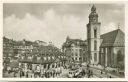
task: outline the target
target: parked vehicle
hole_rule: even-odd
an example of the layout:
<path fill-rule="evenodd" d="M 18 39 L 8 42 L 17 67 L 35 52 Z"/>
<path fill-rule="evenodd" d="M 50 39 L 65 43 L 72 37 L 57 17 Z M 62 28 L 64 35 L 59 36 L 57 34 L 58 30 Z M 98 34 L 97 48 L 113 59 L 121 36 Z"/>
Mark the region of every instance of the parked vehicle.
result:
<path fill-rule="evenodd" d="M 73 78 L 73 77 L 77 77 L 81 72 L 82 70 L 78 68 L 74 68 L 76 69 L 70 69 L 69 72 L 68 77 Z"/>
<path fill-rule="evenodd" d="M 70 78 L 74 77 L 75 71 L 70 70 L 68 76 Z"/>

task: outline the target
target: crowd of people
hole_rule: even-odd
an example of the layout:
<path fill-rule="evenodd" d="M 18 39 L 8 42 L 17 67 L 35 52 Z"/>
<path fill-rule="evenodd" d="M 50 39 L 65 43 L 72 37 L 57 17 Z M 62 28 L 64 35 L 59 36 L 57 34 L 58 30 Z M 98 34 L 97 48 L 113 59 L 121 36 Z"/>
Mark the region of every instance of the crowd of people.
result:
<path fill-rule="evenodd" d="M 8 74 L 12 74 L 12 77 L 28 78 L 54 78 L 59 77 L 62 73 L 64 68 L 65 70 L 70 69 L 70 65 L 69 67 L 63 66 L 65 67 L 60 67 L 52 69 L 50 69 L 44 70 L 43 68 L 43 71 L 35 69 L 35 70 L 30 69 L 26 69 L 26 70 L 23 68 L 12 68 L 8 67 L 7 69 L 2 69 Z M 74 73 L 73 77 L 71 78 L 83 78 L 84 77 L 89 78 L 93 78 L 93 76 L 95 76 L 99 77 L 105 74 L 106 73 L 108 73 L 102 70 L 98 70 L 94 69 L 96 70 L 93 69 L 88 65 L 84 67 L 78 66 L 80 67 L 76 66 L 80 69 L 81 67 L 82 70 L 77 74 Z M 107 76 L 110 78 L 112 78 L 112 76 Z M 98 75 L 100 76 L 97 76 Z"/>
<path fill-rule="evenodd" d="M 43 69 L 42 72 L 40 68 L 40 70 L 36 69 L 35 70 L 22 68 L 12 68 L 8 67 L 8 69 L 4 70 L 6 69 L 2 69 L 5 71 L 3 72 L 9 75 L 12 75 L 12 77 L 28 78 L 54 78 L 60 76 L 60 74 L 61 74 L 63 69 L 66 69 L 64 70 L 68 69 L 68 68 L 64 66 L 65 67 L 60 67 L 52 69 L 46 69 L 48 70 Z"/>
<path fill-rule="evenodd" d="M 33 78 L 49 78 L 53 77 L 53 78 L 58 76 L 63 72 L 61 71 L 52 70 L 50 71 L 48 70 L 42 73 L 41 71 L 34 71 L 30 70 L 32 71 L 27 71 L 26 73 L 22 71 L 20 71 L 20 77 Z"/>

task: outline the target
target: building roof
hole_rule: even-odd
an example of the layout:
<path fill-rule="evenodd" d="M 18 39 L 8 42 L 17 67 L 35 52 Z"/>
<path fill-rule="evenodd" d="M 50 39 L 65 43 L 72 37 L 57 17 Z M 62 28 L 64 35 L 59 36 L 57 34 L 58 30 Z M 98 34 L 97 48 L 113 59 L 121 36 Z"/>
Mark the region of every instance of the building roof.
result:
<path fill-rule="evenodd" d="M 63 56 L 63 54 L 57 47 L 51 46 L 44 46 L 42 45 L 33 50 L 31 55 L 30 56 L 34 55 L 32 56 L 34 57 L 30 60 L 29 61 L 27 57 L 29 55 L 25 55 L 27 56 L 25 57 L 22 59 L 20 59 L 20 62 L 24 62 L 33 63 L 37 63 L 35 64 L 39 63 L 42 64 L 47 63 L 56 62 L 56 59 L 59 59 L 60 61 L 65 60 L 67 60 L 63 57 L 58 58 L 58 56 Z M 38 60 L 37 59 L 38 57 L 42 58 Z M 44 59 L 45 58 L 47 59 Z"/>
<path fill-rule="evenodd" d="M 3 44 L 8 44 L 13 46 L 15 43 L 16 42 L 12 39 L 6 38 L 4 35 L 3 40 Z"/>
<path fill-rule="evenodd" d="M 101 46 L 99 47 L 112 46 L 124 46 L 124 42 L 125 40 L 124 35 L 125 37 L 124 33 L 125 32 L 123 32 L 119 29 L 112 31 L 102 35 L 100 37 L 102 40 Z"/>
<path fill-rule="evenodd" d="M 41 54 L 62 54 L 62 53 L 57 47 L 51 46 L 39 46 L 38 49 L 38 53 Z"/>
<path fill-rule="evenodd" d="M 29 46 L 33 45 L 34 42 L 24 40 L 22 41 L 17 41 L 15 44 L 15 46 Z"/>
<path fill-rule="evenodd" d="M 86 46 L 87 44 L 85 43 L 87 42 L 80 39 L 73 39 L 67 38 L 65 44 L 64 42 L 63 47 L 71 47 L 72 43 L 73 44 L 77 46 Z"/>

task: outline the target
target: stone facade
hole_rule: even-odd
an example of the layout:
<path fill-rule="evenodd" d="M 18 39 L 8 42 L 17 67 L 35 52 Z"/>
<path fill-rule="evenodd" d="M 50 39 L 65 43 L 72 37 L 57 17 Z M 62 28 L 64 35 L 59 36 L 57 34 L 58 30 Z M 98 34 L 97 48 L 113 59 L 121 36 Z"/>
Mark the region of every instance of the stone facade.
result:
<path fill-rule="evenodd" d="M 80 63 L 87 61 L 86 57 L 87 59 L 86 55 L 87 57 L 87 42 L 79 39 L 70 39 L 68 36 L 66 40 L 66 41 L 63 45 L 62 47 L 63 51 L 66 55 L 68 60 L 69 60 L 69 63 L 73 62 Z"/>
<path fill-rule="evenodd" d="M 87 38 L 88 50 L 90 62 L 92 64 L 98 64 L 99 60 L 99 54 L 100 40 L 100 27 L 101 23 L 99 22 L 98 21 L 98 14 L 96 12 L 96 8 L 93 4 L 92 10 L 91 8 L 91 12 L 89 16 L 89 23 L 87 25 Z"/>
<path fill-rule="evenodd" d="M 109 67 L 115 67 L 115 68 L 119 67 L 119 65 L 121 62 L 123 66 L 124 64 L 125 51 L 123 50 L 125 50 L 124 41 L 124 34 L 120 29 L 116 29 L 118 30 L 115 30 L 111 32 L 107 33 L 103 35 L 101 35 L 101 38 L 103 38 L 103 40 L 100 47 L 100 59 L 99 57 L 100 61 L 99 59 L 100 62 L 99 62 L 102 66 Z M 111 34 L 111 39 L 110 37 Z"/>
<path fill-rule="evenodd" d="M 99 64 L 104 67 L 124 68 L 124 52 L 125 48 L 124 43 L 125 39 L 124 38 L 124 33 L 119 29 L 113 31 L 100 35 L 100 27 L 101 23 L 99 22 L 98 21 L 98 14 L 96 12 L 96 8 L 93 4 L 90 15 L 89 16 L 89 23 L 87 25 L 87 44 L 88 48 L 89 60 L 90 64 L 96 65 L 100 65 Z"/>

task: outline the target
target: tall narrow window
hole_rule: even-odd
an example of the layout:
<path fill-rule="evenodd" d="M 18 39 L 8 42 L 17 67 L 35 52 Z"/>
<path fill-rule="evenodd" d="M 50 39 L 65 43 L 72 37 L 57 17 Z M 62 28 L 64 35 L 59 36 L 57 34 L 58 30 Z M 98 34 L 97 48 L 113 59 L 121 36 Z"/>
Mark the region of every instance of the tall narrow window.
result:
<path fill-rule="evenodd" d="M 97 38 L 97 29 L 94 29 L 94 38 Z"/>
<path fill-rule="evenodd" d="M 97 53 L 94 53 L 94 60 L 96 63 L 97 59 Z"/>
<path fill-rule="evenodd" d="M 95 39 L 94 44 L 94 50 L 97 50 L 97 41 Z"/>

